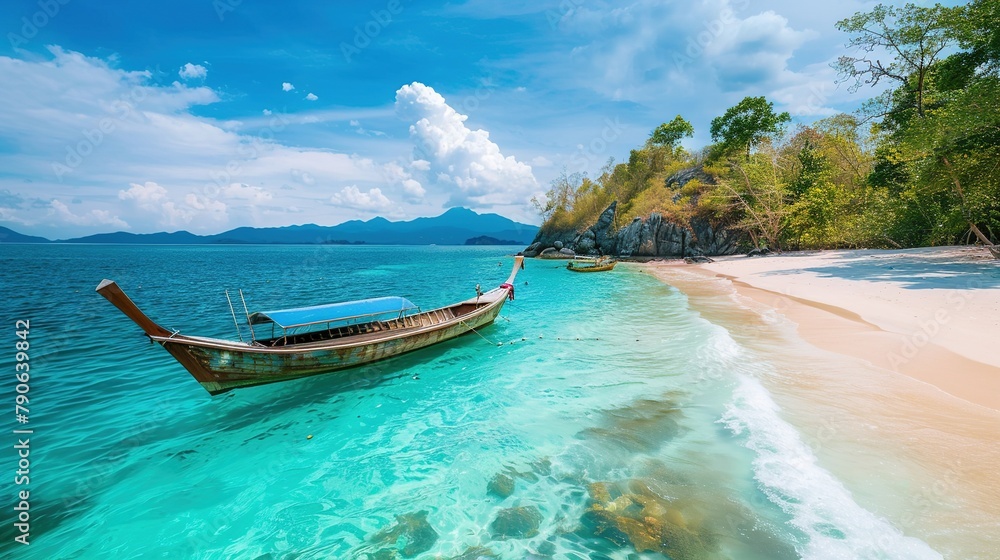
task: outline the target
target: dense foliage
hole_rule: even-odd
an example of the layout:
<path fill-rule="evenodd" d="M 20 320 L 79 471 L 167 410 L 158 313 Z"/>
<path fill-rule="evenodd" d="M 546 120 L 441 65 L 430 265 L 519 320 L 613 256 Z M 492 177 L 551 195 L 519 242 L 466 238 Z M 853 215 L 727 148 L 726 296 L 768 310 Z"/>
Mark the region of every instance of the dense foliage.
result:
<path fill-rule="evenodd" d="M 961 7 L 879 6 L 835 24 L 848 35 L 847 53 L 834 65 L 853 90 L 876 85 L 891 87 L 865 103 L 856 115 L 841 114 L 788 131 L 789 113 L 777 113 L 765 97 L 747 97 L 711 122 L 712 145 L 693 155 L 679 146 L 681 139 L 694 135 L 692 126 L 680 116 L 655 128 L 643 146 L 631 151 L 627 162 L 609 161 L 596 180 L 582 175 L 560 176 L 539 207 L 547 230 L 576 230 L 589 226 L 612 201 L 618 201 L 618 225 L 655 211 L 680 224 L 697 216 L 744 231 L 754 244 L 779 248 L 894 247 L 962 243 L 974 238 L 989 246 L 1000 236 L 1000 4 L 994 0 L 977 0 Z M 666 179 L 678 171 L 700 165 L 709 180 L 667 185 Z"/>

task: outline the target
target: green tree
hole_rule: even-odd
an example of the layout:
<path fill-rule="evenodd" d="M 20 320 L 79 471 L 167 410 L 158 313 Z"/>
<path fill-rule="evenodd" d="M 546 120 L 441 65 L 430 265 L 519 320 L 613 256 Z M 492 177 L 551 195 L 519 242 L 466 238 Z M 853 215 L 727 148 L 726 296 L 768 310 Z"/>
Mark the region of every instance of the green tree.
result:
<path fill-rule="evenodd" d="M 695 134 L 693 126 L 678 114 L 671 122 L 659 125 L 651 134 L 650 141 L 654 144 L 666 146 L 672 149 L 676 149 L 680 141 L 686 137 L 691 137 Z"/>
<path fill-rule="evenodd" d="M 842 57 L 838 64 L 843 78 L 855 78 L 855 88 L 865 84 L 875 85 L 885 78 L 897 86 L 878 98 L 884 109 L 871 115 L 882 118 L 875 128 L 880 139 L 870 183 L 877 187 L 884 186 L 894 198 L 895 210 L 890 213 L 902 221 L 892 228 L 917 243 L 954 242 L 970 231 L 998 257 L 1000 253 L 988 234 L 1000 225 L 1000 170 L 995 166 L 1000 154 L 1000 39 L 998 35 L 1000 8 L 995 0 L 977 0 L 963 7 L 947 8 L 938 5 L 928 8 L 908 4 L 900 9 L 881 6 L 838 23 L 840 29 L 854 34 L 847 46 L 860 48 L 861 57 Z M 871 53 L 887 49 L 892 57 L 884 64 Z"/>
<path fill-rule="evenodd" d="M 842 55 L 834 65 L 840 74 L 842 81 L 854 80 L 850 91 L 856 91 L 863 85 L 875 86 L 885 80 L 892 81 L 912 94 L 912 104 L 918 115 L 923 115 L 926 99 L 929 73 L 943 50 L 949 45 L 950 39 L 945 22 L 951 9 L 936 5 L 929 8 L 908 4 L 900 8 L 878 4 L 869 12 L 858 13 L 837 23 L 836 28 L 851 35 L 846 47 L 857 50 L 857 56 Z M 887 51 L 893 58 L 887 63 L 883 63 L 879 55 Z M 878 99 L 884 103 L 887 99 Z"/>
<path fill-rule="evenodd" d="M 745 151 L 747 155 L 765 139 L 782 134 L 784 125 L 792 120 L 788 112 L 774 113 L 773 103 L 767 101 L 764 96 L 759 97 L 746 97 L 735 106 L 728 109 L 725 114 L 712 120 L 710 130 L 713 141 L 720 142 L 723 152 Z"/>

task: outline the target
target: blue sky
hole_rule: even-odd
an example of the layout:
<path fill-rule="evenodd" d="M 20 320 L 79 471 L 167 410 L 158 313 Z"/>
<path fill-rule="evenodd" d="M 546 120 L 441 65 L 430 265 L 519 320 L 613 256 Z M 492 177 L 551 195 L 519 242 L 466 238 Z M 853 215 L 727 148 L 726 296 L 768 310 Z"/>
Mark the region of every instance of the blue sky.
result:
<path fill-rule="evenodd" d="M 433 215 L 457 205 L 537 224 L 529 199 L 544 192 L 560 171 L 597 173 L 610 156 L 621 160 L 659 124 L 681 114 L 696 126 L 688 148 L 707 144 L 709 121 L 747 95 L 765 95 L 802 124 L 857 107 L 870 92 L 847 93 L 828 64 L 842 54 L 845 37 L 834 29 L 834 22 L 875 4 L 855 1 L 814 3 L 786 0 L 603 1 L 581 0 L 302 2 L 274 3 L 261 0 L 181 0 L 169 3 L 74 0 L 17 1 L 8 2 L 0 17 L 0 104 L 0 224 L 25 233 L 60 238 L 114 230 L 213 233 L 244 225 L 332 224 L 381 215 L 394 220 Z"/>

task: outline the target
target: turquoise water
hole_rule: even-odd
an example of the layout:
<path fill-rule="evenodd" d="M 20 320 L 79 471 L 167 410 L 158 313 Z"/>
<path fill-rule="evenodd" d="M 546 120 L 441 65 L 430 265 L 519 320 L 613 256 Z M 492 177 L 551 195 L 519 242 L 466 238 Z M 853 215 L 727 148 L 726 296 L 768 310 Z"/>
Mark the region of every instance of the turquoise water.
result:
<path fill-rule="evenodd" d="M 365 368 L 210 397 L 175 361 L 93 290 L 102 278 L 113 278 L 154 321 L 188 334 L 232 338 L 236 335 L 223 290 L 243 288 L 252 311 L 384 295 L 404 295 L 424 308 L 450 303 L 501 283 L 510 272 L 512 247 L 230 247 L 28 246 L 0 246 L 3 321 L 13 348 L 15 320 L 31 320 L 31 546 L 12 545 L 13 529 L 5 522 L 0 554 L 18 558 L 392 558 L 392 550 L 418 558 L 453 558 L 477 546 L 501 558 L 666 558 L 633 546 L 648 528 L 670 526 L 672 558 L 938 558 L 937 552 L 854 503 L 848 490 L 820 465 L 758 380 L 768 364 L 691 308 L 686 295 L 624 264 L 610 274 L 570 275 L 559 263 L 528 261 L 518 277 L 516 296 L 494 325 L 466 337 Z M 498 532 L 494 522 L 509 507 L 538 513 L 520 534 Z M 502 498 L 486 490 L 498 472 L 515 481 L 512 495 Z M 398 518 L 418 521 L 419 536 L 385 534 Z M 17 491 L 5 474 L 3 496 Z M 14 349 L 0 357 L 11 371 Z"/>

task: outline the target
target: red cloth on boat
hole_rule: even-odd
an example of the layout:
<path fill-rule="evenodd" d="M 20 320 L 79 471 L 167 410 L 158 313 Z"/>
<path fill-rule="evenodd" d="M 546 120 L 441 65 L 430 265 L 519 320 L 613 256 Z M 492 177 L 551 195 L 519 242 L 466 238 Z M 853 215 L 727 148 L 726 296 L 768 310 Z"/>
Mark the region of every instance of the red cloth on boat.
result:
<path fill-rule="evenodd" d="M 514 287 L 512 284 L 508 283 L 504 283 L 500 285 L 500 288 L 504 288 L 509 290 L 508 296 L 509 300 L 512 301 L 514 300 Z"/>

